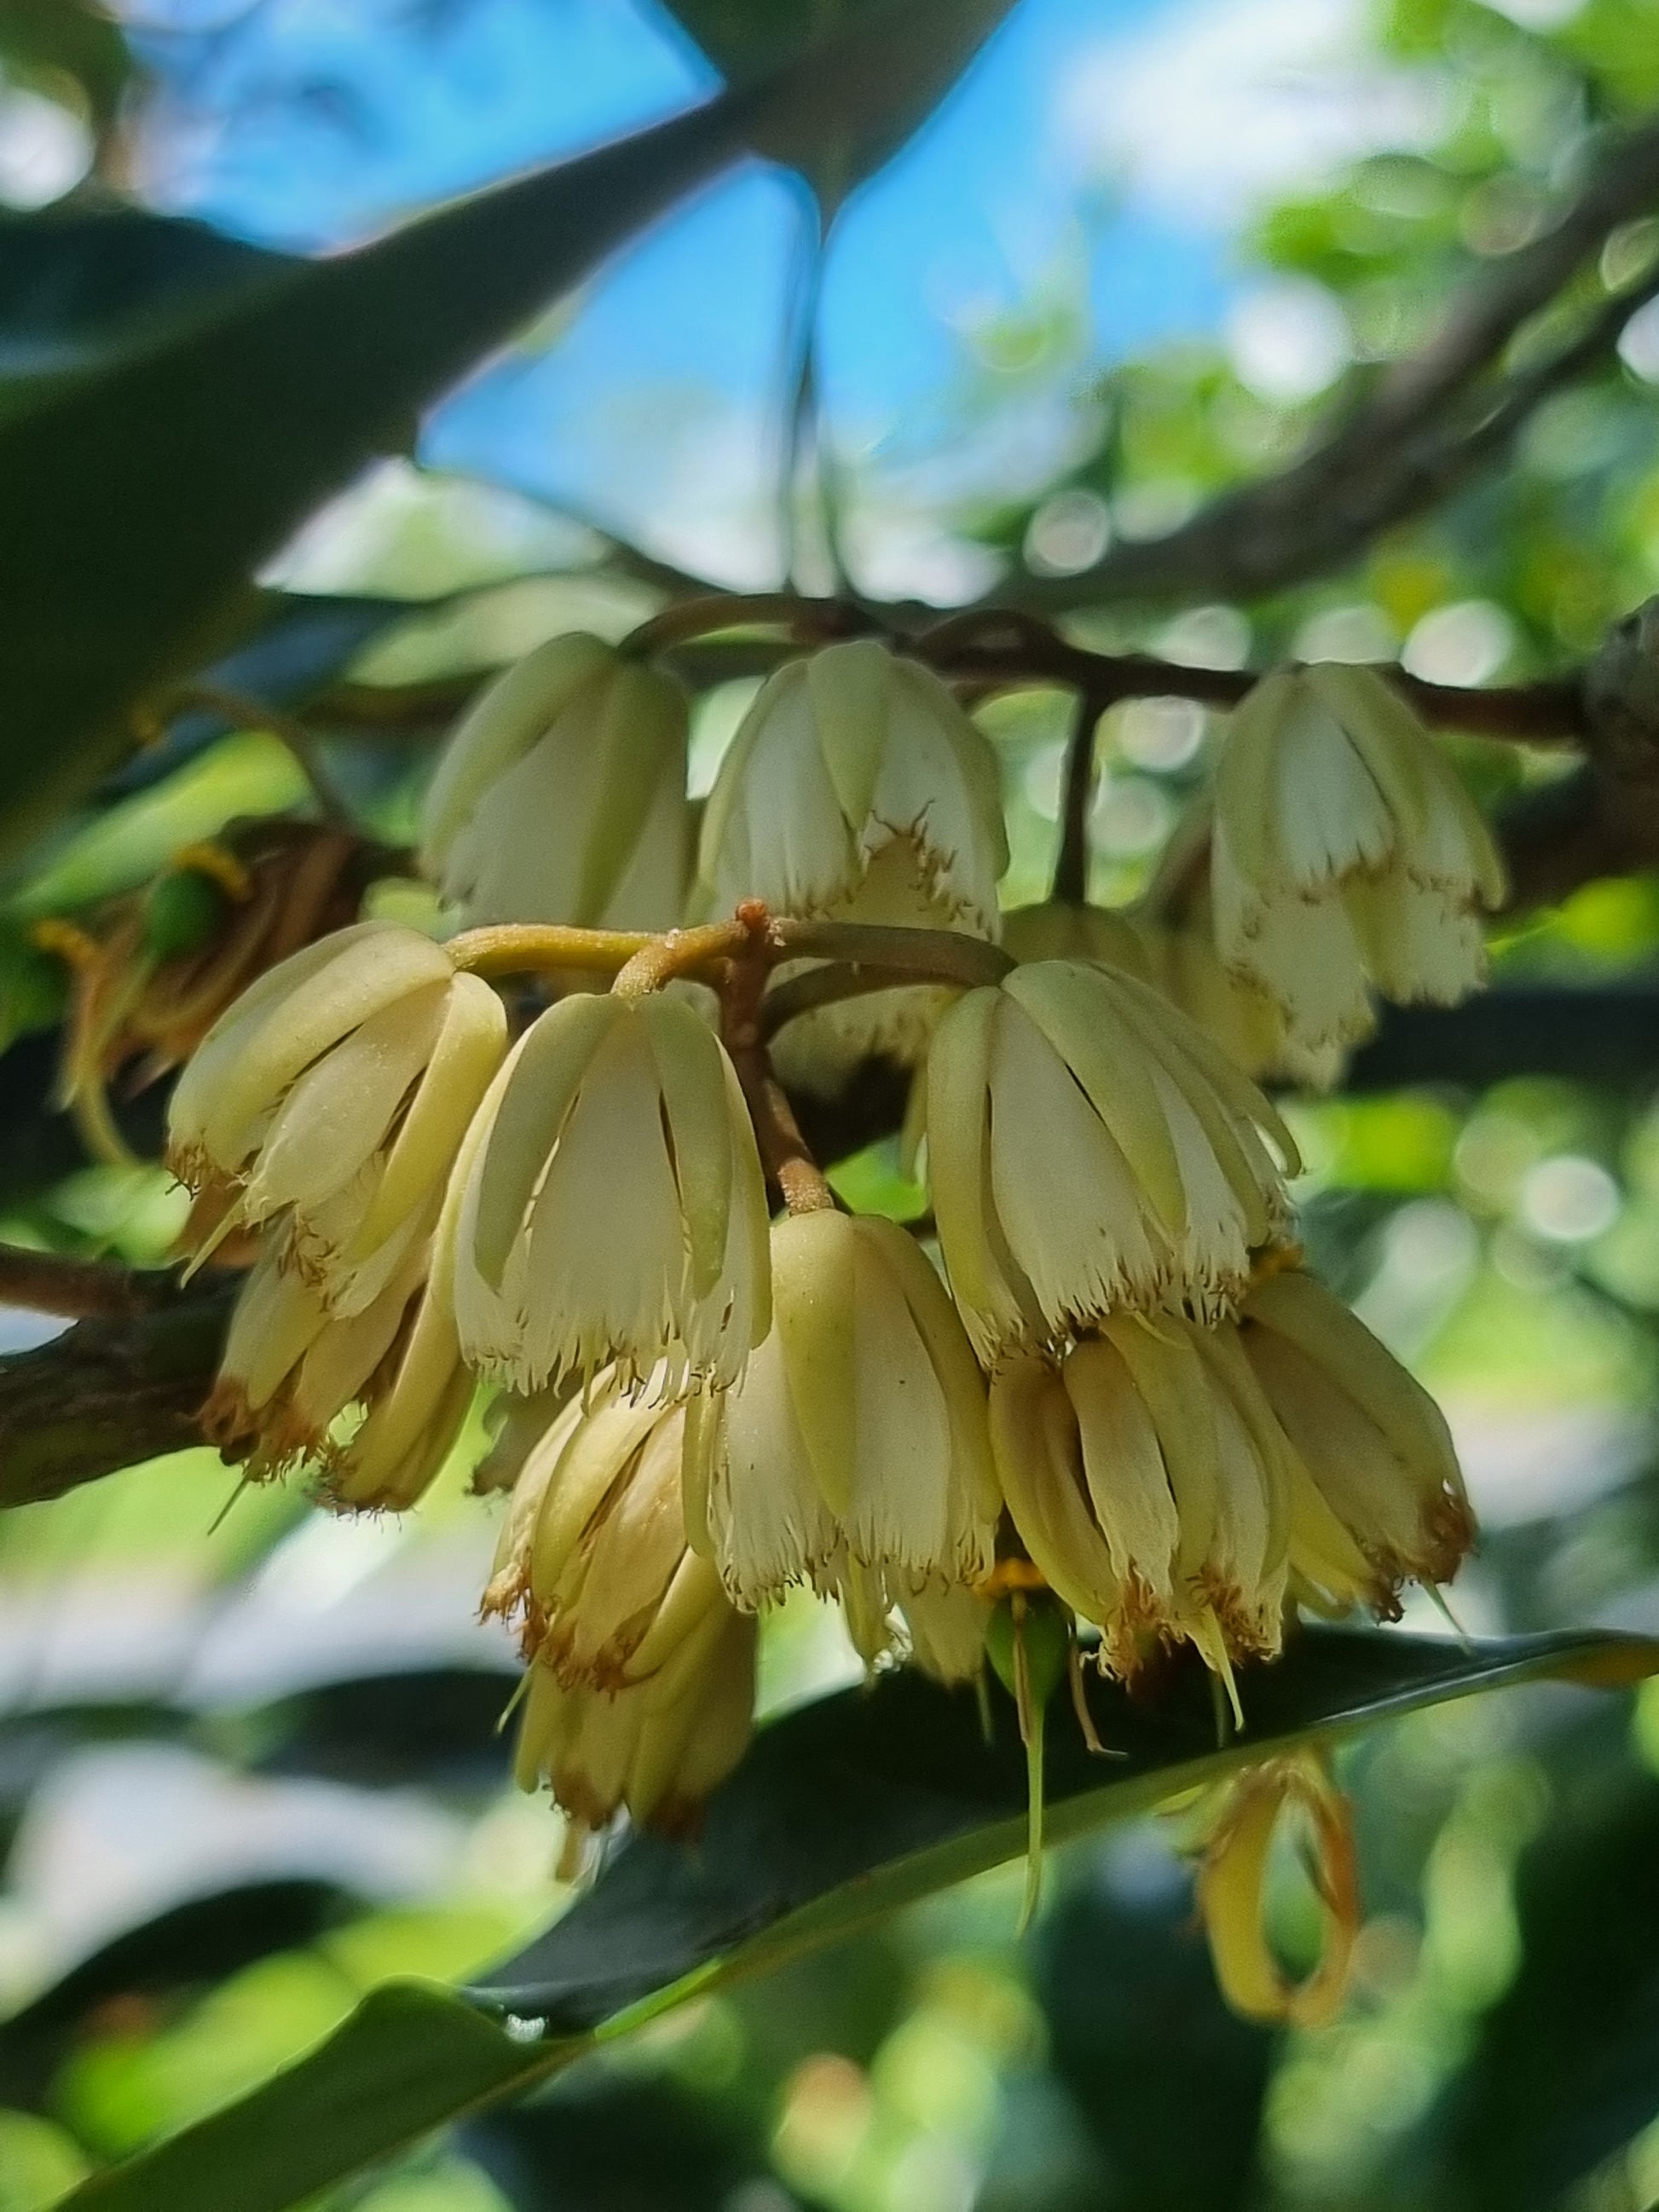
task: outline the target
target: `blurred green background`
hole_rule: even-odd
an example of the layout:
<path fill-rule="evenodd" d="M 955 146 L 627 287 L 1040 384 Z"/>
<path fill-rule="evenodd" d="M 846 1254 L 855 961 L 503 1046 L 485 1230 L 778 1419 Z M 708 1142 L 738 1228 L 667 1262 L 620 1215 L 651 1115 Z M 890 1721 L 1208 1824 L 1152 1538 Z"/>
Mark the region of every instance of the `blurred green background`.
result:
<path fill-rule="evenodd" d="M 1152 1820 L 1056 1854 L 1039 1923 L 1018 1942 L 1018 1869 L 981 1880 L 805 1964 L 684 2009 L 555 2087 L 327 2201 L 373 2212 L 1188 2212 L 1313 2206 L 1363 2212 L 1631 2212 L 1659 2203 L 1659 1691 L 1634 1707 L 1543 1689 L 1451 1705 L 1375 1731 L 1343 1760 L 1358 1808 L 1367 1915 L 1347 2013 L 1320 2036 L 1279 2035 L 1231 2020 L 1216 1996 L 1175 1827 Z M 927 132 L 849 205 L 820 275 L 823 477 L 853 580 L 868 591 L 950 600 L 983 586 L 1008 559 L 1064 576 L 1292 453 L 1341 384 L 1422 336 L 1451 288 L 1534 234 L 1586 131 L 1659 100 L 1659 8 L 1650 1 L 1023 0 Z M 473 1620 L 495 1531 L 457 1467 L 408 1523 L 332 1521 L 290 1491 L 251 1493 L 199 1451 L 0 1518 L 0 2212 L 35 2212 L 83 2173 L 206 2110 L 311 2044 L 386 1974 L 464 1974 L 546 1918 L 560 1838 L 547 1805 L 510 1795 L 495 1723 L 515 1674 L 505 1643 Z M 1597 882 L 1500 939 L 1494 1052 L 1400 1090 L 1383 1045 L 1348 1095 L 1291 1109 L 1310 1168 L 1299 1193 L 1312 1261 L 1437 1393 L 1455 1425 L 1486 1533 L 1451 1601 L 1471 1633 L 1589 1624 L 1658 1628 L 1659 884 Z M 409 459 L 384 465 L 314 521 L 276 569 L 308 672 L 379 687 L 471 678 L 560 626 L 620 634 L 657 602 L 653 559 L 740 586 L 775 577 L 784 529 L 812 583 L 817 497 L 778 505 L 795 318 L 814 289 L 798 191 L 754 167 L 670 222 L 436 412 Z M 0 194 L 21 209 L 116 187 L 266 243 L 335 244 L 447 191 L 665 110 L 708 76 L 676 24 L 644 0 L 137 0 L 112 16 L 60 0 L 0 6 Z M 1511 465 L 1334 577 L 1254 605 L 1078 612 L 1080 640 L 1231 668 L 1285 655 L 1391 658 L 1440 683 L 1517 682 L 1577 658 L 1659 583 L 1659 311 L 1645 310 L 1609 362 L 1536 410 Z M 158 1261 L 182 1216 L 161 1171 L 85 1165 L 61 1122 L 42 1119 L 55 975 L 27 942 L 35 918 L 82 912 L 235 815 L 306 804 L 290 755 L 258 732 L 198 731 L 128 770 L 32 860 L 0 915 L 10 1157 L 0 1164 L 0 1233 L 17 1243 Z M 1150 700 L 1114 710 L 1092 817 L 1094 896 L 1119 902 L 1142 887 L 1212 742 L 1201 708 Z M 1037 693 L 994 706 L 1015 850 L 1008 903 L 1043 895 L 1054 840 L 1066 702 Z M 406 836 L 435 731 L 335 741 L 325 758 L 366 823 Z M 828 1618 L 804 1601 L 768 1629 L 765 1699 L 775 1711 L 856 1674 Z M 1486 798 L 1559 772 L 1556 758 L 1468 742 L 1459 757 Z M 704 790 L 749 692 L 734 683 L 701 703 L 693 772 Z M 908 1205 L 890 1146 L 838 1170 L 861 1205 Z M 1315 1940 L 1311 1903 L 1287 1865 L 1275 1910 L 1291 1954 Z M 1608 243 L 1607 282 L 1659 250 L 1659 217 Z M 1573 1036 L 1539 1030 L 1540 993 L 1576 987 Z M 52 1329 L 9 1316 L 13 1346 Z"/>

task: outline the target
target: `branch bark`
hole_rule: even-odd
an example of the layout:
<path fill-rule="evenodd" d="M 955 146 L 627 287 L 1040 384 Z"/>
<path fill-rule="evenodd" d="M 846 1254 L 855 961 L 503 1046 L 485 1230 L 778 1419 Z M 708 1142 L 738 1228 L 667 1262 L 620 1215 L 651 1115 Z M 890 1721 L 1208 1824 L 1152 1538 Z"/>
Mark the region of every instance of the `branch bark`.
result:
<path fill-rule="evenodd" d="M 1607 353 L 1629 316 L 1659 288 L 1659 273 L 1651 273 L 1597 308 L 1577 335 L 1505 380 L 1488 374 L 1523 325 L 1551 301 L 1619 225 L 1659 207 L 1659 116 L 1610 142 L 1579 196 L 1553 228 L 1462 294 L 1437 334 L 1418 354 L 1394 365 L 1330 432 L 1280 472 L 1223 495 L 1162 539 L 1116 544 L 1091 568 L 1062 578 L 1020 574 L 999 583 L 996 599 L 1050 612 L 1121 600 L 1181 594 L 1255 598 L 1341 565 L 1386 528 L 1432 506 L 1472 472 L 1498 458 L 1540 400 Z"/>
<path fill-rule="evenodd" d="M 40 1503 L 143 1461 L 203 1442 L 196 1418 L 212 1385 L 233 1297 L 229 1286 L 173 1294 L 165 1302 L 135 1317 L 84 1319 L 47 1346 L 0 1358 L 0 1509 Z"/>

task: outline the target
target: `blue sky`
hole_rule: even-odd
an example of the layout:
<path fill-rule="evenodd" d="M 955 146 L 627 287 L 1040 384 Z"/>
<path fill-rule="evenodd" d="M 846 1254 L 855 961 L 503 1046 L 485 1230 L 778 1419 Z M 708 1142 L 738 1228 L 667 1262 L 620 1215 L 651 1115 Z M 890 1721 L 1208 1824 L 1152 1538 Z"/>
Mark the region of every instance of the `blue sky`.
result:
<path fill-rule="evenodd" d="M 819 326 L 828 415 L 838 449 L 902 506 L 906 482 L 923 483 L 969 376 L 991 404 L 959 483 L 1038 477 L 1079 434 L 1075 409 L 1103 366 L 1170 337 L 1218 330 L 1247 277 L 1236 252 L 1239 208 L 1297 169 L 1351 152 L 1369 127 L 1352 81 L 1339 85 L 1340 143 L 1324 144 L 1333 56 L 1352 40 L 1350 0 L 1023 0 L 933 122 L 847 209 L 833 237 Z M 670 112 L 714 82 L 707 66 L 648 0 L 270 0 L 229 37 L 210 35 L 226 0 L 147 0 L 143 18 L 179 27 L 143 42 L 171 91 L 143 165 L 152 197 L 264 241 L 312 249 L 363 235 L 431 199 Z M 553 325 L 447 403 L 427 429 L 426 458 L 608 516 L 650 544 L 726 572 L 766 573 L 763 513 L 775 457 L 783 307 L 799 210 L 785 183 L 756 165 L 703 196 L 605 270 Z M 987 368 L 975 340 L 990 319 L 1036 295 L 1055 307 L 1048 346 L 1018 374 Z M 1253 106 L 1238 57 L 1265 71 Z M 1243 195 L 1229 173 L 1243 161 L 1255 181 Z M 927 550 L 911 549 L 925 590 Z"/>

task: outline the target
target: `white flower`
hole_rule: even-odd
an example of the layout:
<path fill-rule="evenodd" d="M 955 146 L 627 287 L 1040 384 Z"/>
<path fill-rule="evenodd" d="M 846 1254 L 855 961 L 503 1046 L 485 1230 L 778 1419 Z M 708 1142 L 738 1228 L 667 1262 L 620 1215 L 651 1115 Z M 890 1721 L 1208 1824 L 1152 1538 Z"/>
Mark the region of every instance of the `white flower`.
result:
<path fill-rule="evenodd" d="M 1294 1269 L 1275 1273 L 1252 1291 L 1241 1312 L 1239 1336 L 1245 1355 L 1293 1450 L 1291 1565 L 1312 1597 L 1328 1609 L 1363 1603 L 1386 1615 L 1397 1614 L 1399 1586 L 1409 1578 L 1433 1586 L 1451 1578 L 1474 1538 L 1473 1517 L 1449 1431 L 1436 1402 L 1346 1307 L 1310 1275 Z"/>
<path fill-rule="evenodd" d="M 739 1382 L 720 1398 L 694 1405 L 688 1425 L 688 1516 L 694 1540 L 705 1543 L 736 1601 L 750 1607 L 801 1580 L 835 1590 L 848 1565 L 879 1571 L 882 1586 L 855 1586 L 873 1620 L 884 1620 L 887 1596 L 974 1579 L 990 1568 L 998 1502 L 986 1428 L 984 1384 L 947 1295 L 915 1240 L 891 1221 L 824 1211 L 785 1218 L 773 1231 L 774 1325 Z"/>
<path fill-rule="evenodd" d="M 1267 1242 L 1287 1210 L 1281 1176 L 1258 1133 L 1265 1129 L 1291 1172 L 1298 1165 L 1293 1143 L 1273 1108 L 1215 1046 L 1155 992 L 1130 977 L 1079 962 L 1042 961 L 1016 968 L 1000 985 L 968 992 L 942 1019 L 929 1050 L 927 1080 L 927 1170 L 948 1277 L 977 1352 L 988 1363 L 1009 1348 L 1058 1344 L 1093 1322 L 1122 1309 L 1179 1304 L 1206 1316 L 1220 1312 L 1247 1283 L 1251 1249 Z"/>
<path fill-rule="evenodd" d="M 465 1129 L 507 1051 L 507 1016 L 497 994 L 476 976 L 456 974 L 441 946 L 393 923 L 368 922 L 307 948 L 266 973 L 216 1023 L 182 1074 L 169 1109 L 169 1158 L 181 1181 L 221 1199 L 217 1231 L 290 1217 L 288 1260 L 318 1283 L 328 1304 L 343 1314 L 362 1310 L 430 1234 Z"/>
<path fill-rule="evenodd" d="M 690 858 L 690 816 L 686 795 L 687 714 L 684 696 L 673 681 L 592 636 L 579 633 L 549 640 L 506 672 L 476 701 L 452 737 L 428 793 L 422 860 L 447 899 L 463 906 L 470 923 L 538 922 L 650 930 L 666 928 L 680 919 Z"/>
<path fill-rule="evenodd" d="M 1319 664 L 1274 672 L 1258 683 L 1232 716 L 1216 771 L 1211 878 L 1217 944 L 1224 964 L 1278 1000 L 1294 1041 L 1315 1050 L 1365 1035 L 1372 1023 L 1369 987 L 1396 1000 L 1453 1004 L 1481 983 L 1486 964 L 1477 906 L 1496 907 L 1505 895 L 1503 866 L 1484 819 L 1421 723 L 1381 676 L 1359 665 Z"/>
<path fill-rule="evenodd" d="M 568 1377 L 589 1378 L 613 1359 L 631 1376 L 646 1376 L 667 1358 L 677 1389 L 733 1381 L 769 1324 L 768 1210 L 753 1133 L 733 1069 L 718 1040 L 689 1006 L 659 996 L 639 1001 L 582 994 L 563 1000 L 536 1020 L 513 1053 L 479 1112 L 483 1138 L 465 1184 L 458 1239 L 454 1291 L 462 1344 L 471 1364 L 515 1389 L 529 1393 Z"/>
<path fill-rule="evenodd" d="M 781 915 L 955 929 L 989 939 L 998 931 L 996 884 L 1008 861 L 997 763 L 991 744 L 930 670 L 867 639 L 830 646 L 777 670 L 756 699 L 722 763 L 703 818 L 700 857 L 701 898 L 710 913 L 730 912 L 743 898 L 757 897 Z M 857 1060 L 878 1050 L 909 1060 L 918 1056 L 943 1000 L 927 987 L 902 987 L 818 1010 L 790 1024 L 776 1042 L 777 1065 L 786 1080 L 832 1091 Z"/>

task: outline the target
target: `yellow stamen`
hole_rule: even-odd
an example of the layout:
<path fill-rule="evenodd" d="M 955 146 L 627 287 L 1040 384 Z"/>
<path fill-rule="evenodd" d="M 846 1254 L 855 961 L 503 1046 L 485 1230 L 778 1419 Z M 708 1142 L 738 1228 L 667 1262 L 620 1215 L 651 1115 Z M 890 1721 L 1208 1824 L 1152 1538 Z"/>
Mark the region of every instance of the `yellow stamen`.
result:
<path fill-rule="evenodd" d="M 249 871 L 239 859 L 225 847 L 211 841 L 186 844 L 173 854 L 169 866 L 177 872 L 196 872 L 213 881 L 233 902 L 243 903 L 252 895 L 253 881 Z"/>

